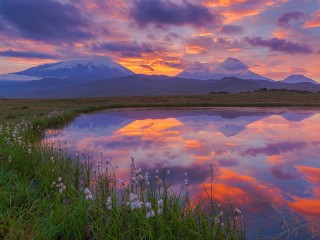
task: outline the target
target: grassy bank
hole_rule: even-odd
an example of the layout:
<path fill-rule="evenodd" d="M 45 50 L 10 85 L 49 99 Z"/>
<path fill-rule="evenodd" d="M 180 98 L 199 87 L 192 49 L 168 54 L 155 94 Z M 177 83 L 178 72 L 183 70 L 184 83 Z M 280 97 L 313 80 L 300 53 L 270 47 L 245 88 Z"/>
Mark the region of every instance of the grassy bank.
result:
<path fill-rule="evenodd" d="M 130 180 L 125 183 L 116 178 L 116 172 L 111 168 L 106 171 L 101 171 L 90 161 L 90 157 L 82 154 L 73 157 L 61 146 L 47 146 L 40 143 L 44 130 L 48 128 L 60 127 L 67 123 L 79 114 L 103 109 L 119 107 L 136 107 L 180 105 L 186 106 L 186 102 L 166 102 L 164 97 L 159 101 L 148 101 L 144 98 L 123 98 L 119 99 L 35 100 L 1 100 L 0 135 L 0 239 L 243 239 L 245 234 L 241 213 L 230 206 L 221 206 L 217 203 L 212 201 L 212 193 L 208 193 L 207 202 L 195 202 L 190 200 L 188 194 L 181 195 L 171 192 L 169 187 L 170 183 L 166 182 L 167 169 L 148 174 L 143 172 L 132 162 L 132 168 Z M 183 180 L 188 193 L 187 174 Z"/>
<path fill-rule="evenodd" d="M 165 96 L 143 97 L 129 97 L 109 98 L 55 99 L 43 99 L 39 100 L 21 99 L 0 99 L 0 122 L 18 122 L 22 118 L 28 118 L 34 115 L 41 116 L 53 111 L 59 110 L 77 113 L 85 112 L 109 108 L 138 107 L 320 107 L 320 94 L 316 94 L 300 92 L 284 91 L 271 91 L 247 93 L 227 94 L 213 94 L 194 96 Z"/>

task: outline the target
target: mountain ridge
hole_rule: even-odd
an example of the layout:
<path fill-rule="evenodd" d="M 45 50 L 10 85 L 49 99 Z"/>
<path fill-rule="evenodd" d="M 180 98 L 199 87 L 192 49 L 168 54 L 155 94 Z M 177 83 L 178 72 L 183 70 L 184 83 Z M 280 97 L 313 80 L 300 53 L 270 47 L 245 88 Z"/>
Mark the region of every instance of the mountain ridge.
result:
<path fill-rule="evenodd" d="M 195 78 L 203 80 L 216 79 L 221 79 L 225 77 L 235 77 L 241 79 L 265 80 L 269 81 L 273 81 L 273 80 L 262 76 L 251 71 L 250 71 L 248 66 L 239 60 L 235 58 L 227 58 L 226 60 L 220 63 L 214 64 L 210 64 L 196 63 L 191 66 L 191 68 L 187 69 L 176 75 L 177 77 L 190 78 Z"/>

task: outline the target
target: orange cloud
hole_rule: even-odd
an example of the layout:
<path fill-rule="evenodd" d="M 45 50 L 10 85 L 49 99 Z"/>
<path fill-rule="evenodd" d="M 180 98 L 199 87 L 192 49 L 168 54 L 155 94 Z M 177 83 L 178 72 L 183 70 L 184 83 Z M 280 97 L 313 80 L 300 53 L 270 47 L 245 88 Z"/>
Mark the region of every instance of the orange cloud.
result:
<path fill-rule="evenodd" d="M 320 168 L 317 168 L 305 166 L 296 166 L 296 169 L 300 172 L 304 174 L 305 174 L 306 178 L 307 178 L 308 182 L 315 184 L 318 184 L 320 187 Z"/>
<path fill-rule="evenodd" d="M 185 141 L 185 147 L 188 148 L 198 148 L 204 145 L 204 144 L 197 140 L 189 140 Z"/>
<path fill-rule="evenodd" d="M 251 0 L 207 0 L 203 3 L 209 7 L 218 7 L 222 8 L 221 13 L 226 19 L 225 18 L 225 23 L 229 23 L 234 22 L 241 19 L 245 17 L 253 16 L 257 15 L 266 10 L 267 7 L 271 7 L 288 1 L 289 0 L 263 0 L 254 2 Z M 247 7 L 241 7 L 245 4 L 250 4 L 253 6 L 249 8 Z"/>
<path fill-rule="evenodd" d="M 145 140 L 147 139 L 154 141 L 182 140 L 182 139 L 178 130 L 172 130 L 171 128 L 183 126 L 183 123 L 173 118 L 166 119 L 158 119 L 160 120 L 153 119 L 141 120 L 137 120 L 127 125 L 115 133 L 126 136 L 136 136 L 140 137 Z"/>
<path fill-rule="evenodd" d="M 187 47 L 186 45 L 185 52 L 187 54 L 199 54 L 204 52 L 208 49 L 202 48 L 204 47 L 193 45 L 188 45 Z"/>
<path fill-rule="evenodd" d="M 319 216 L 320 218 L 320 199 L 309 198 L 305 198 L 293 197 L 294 201 L 295 202 L 289 202 L 288 205 L 295 211 L 299 213 L 308 215 L 309 216 Z"/>
<path fill-rule="evenodd" d="M 304 28 L 309 28 L 320 27 L 320 11 L 318 11 L 315 15 L 315 17 L 309 21 L 308 21 L 304 24 Z"/>

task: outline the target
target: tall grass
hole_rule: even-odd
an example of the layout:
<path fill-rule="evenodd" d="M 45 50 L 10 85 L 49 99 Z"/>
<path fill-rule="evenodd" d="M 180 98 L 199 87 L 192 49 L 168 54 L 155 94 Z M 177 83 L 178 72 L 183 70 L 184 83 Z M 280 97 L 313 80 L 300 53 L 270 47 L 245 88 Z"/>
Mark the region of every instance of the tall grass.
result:
<path fill-rule="evenodd" d="M 214 202 L 212 189 L 207 189 L 209 204 L 204 201 L 194 201 L 189 196 L 189 191 L 185 194 L 178 194 L 170 189 L 170 184 L 166 181 L 167 168 L 149 175 L 138 168 L 133 159 L 131 163 L 131 173 L 126 183 L 118 179 L 116 171 L 109 167 L 103 169 L 92 161 L 89 156 L 82 154 L 73 157 L 61 143 L 55 146 L 43 144 L 41 140 L 45 129 L 49 127 L 60 127 L 75 117 L 79 112 L 54 112 L 48 115 L 34 118 L 30 121 L 24 120 L 15 126 L 5 125 L 0 127 L 0 239 L 173 239 L 245 239 L 245 234 L 241 212 L 237 209 Z M 89 108 L 82 111 L 87 112 L 98 109 Z M 185 188 L 188 188 L 188 180 L 186 175 Z"/>

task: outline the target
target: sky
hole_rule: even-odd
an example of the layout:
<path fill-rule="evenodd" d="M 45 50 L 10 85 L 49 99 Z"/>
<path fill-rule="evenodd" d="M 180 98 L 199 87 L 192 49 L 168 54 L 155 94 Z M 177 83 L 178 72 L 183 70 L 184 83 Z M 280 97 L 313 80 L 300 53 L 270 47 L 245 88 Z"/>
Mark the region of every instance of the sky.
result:
<path fill-rule="evenodd" d="M 281 80 L 292 74 L 302 74 L 320 82 L 320 0 L 120 0 L 114 1 L 98 0 L 0 0 L 0 74 L 18 71 L 44 63 L 78 59 L 88 59 L 94 56 L 107 56 L 136 73 L 175 75 L 197 62 L 204 63 L 215 63 L 223 61 L 229 57 L 237 58 L 249 66 L 251 71 L 276 80 Z"/>

